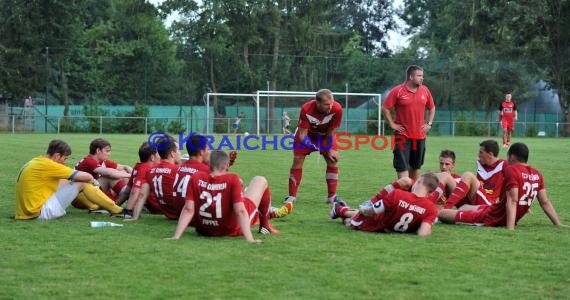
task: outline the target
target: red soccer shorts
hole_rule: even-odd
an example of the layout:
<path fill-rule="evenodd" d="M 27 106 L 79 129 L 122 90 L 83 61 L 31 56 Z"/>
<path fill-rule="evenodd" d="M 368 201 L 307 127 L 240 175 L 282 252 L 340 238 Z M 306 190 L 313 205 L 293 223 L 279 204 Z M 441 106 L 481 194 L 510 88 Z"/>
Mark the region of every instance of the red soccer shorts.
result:
<path fill-rule="evenodd" d="M 362 213 L 358 213 L 352 217 L 350 221 L 351 229 L 356 230 L 371 232 L 380 232 L 384 230 L 383 218 L 383 214 L 374 214 L 373 216 L 367 217 L 361 214 Z"/>
<path fill-rule="evenodd" d="M 502 126 L 503 130 L 512 131 L 514 130 L 514 121 L 510 121 L 504 120 L 502 122 Z"/>
<path fill-rule="evenodd" d="M 244 197 L 244 201 L 243 202 L 250 219 L 250 225 L 253 225 L 259 223 L 259 214 L 256 206 L 254 202 L 248 198 Z M 229 236 L 241 236 L 242 234 L 241 227 L 240 229 L 239 224 L 234 228 L 234 229 L 232 233 L 229 234 Z"/>
<path fill-rule="evenodd" d="M 338 149 L 333 137 L 326 137 L 322 136 L 318 137 L 314 136 L 306 136 L 303 143 L 299 138 L 298 134 L 295 134 L 294 141 L 294 156 L 306 156 L 319 149 L 320 149 L 320 154 L 324 154 L 326 151 L 331 149 L 336 150 Z M 307 145 L 309 138 L 312 145 Z M 332 146 L 329 145 L 332 141 Z"/>
<path fill-rule="evenodd" d="M 485 220 L 487 213 L 491 206 L 481 206 L 478 210 L 470 211 L 466 211 L 458 210 L 455 219 L 455 223 L 458 224 L 470 225 L 479 226 L 485 226 Z"/>

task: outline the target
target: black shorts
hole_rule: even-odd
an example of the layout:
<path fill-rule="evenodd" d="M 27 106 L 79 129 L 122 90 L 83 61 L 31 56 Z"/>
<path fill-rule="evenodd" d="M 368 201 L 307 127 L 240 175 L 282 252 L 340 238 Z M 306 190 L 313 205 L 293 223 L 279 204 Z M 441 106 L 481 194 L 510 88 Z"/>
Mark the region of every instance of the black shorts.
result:
<path fill-rule="evenodd" d="M 393 165 L 397 172 L 406 171 L 412 169 L 420 169 L 424 162 L 425 150 L 425 139 L 410 139 L 406 138 L 402 144 L 395 144 L 393 152 L 394 156 L 393 161 Z M 400 146 L 404 146 L 402 150 Z"/>

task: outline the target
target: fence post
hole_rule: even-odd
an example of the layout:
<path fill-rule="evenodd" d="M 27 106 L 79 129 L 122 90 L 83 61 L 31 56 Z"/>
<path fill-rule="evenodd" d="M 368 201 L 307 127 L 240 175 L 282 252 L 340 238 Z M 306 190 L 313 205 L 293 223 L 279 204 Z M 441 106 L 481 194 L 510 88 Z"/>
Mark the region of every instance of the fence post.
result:
<path fill-rule="evenodd" d="M 12 132 L 14 135 L 15 131 L 15 115 L 12 115 Z"/>
<path fill-rule="evenodd" d="M 454 135 L 455 137 L 455 121 L 453 121 L 451 125 L 451 128 L 452 132 L 451 132 L 453 137 Z"/>
<path fill-rule="evenodd" d="M 492 136 L 491 135 L 491 121 L 488 121 L 488 137 Z"/>
<path fill-rule="evenodd" d="M 57 122 L 57 133 L 60 134 L 60 122 L 61 118 L 58 117 Z"/>
<path fill-rule="evenodd" d="M 101 115 L 100 118 L 100 125 L 99 123 L 100 127 L 100 135 L 102 135 L 102 122 L 103 124 L 102 119 L 103 119 Z"/>
<path fill-rule="evenodd" d="M 558 139 L 559 135 L 559 124 L 560 123 L 556 122 L 556 136 Z"/>

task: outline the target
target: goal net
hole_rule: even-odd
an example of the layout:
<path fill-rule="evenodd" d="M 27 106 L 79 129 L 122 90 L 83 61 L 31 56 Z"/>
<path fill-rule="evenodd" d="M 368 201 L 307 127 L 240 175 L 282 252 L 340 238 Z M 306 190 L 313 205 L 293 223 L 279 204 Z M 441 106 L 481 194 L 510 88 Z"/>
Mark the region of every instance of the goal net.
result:
<path fill-rule="evenodd" d="M 206 99 L 206 133 L 211 134 L 233 133 L 233 124 L 236 118 L 241 115 L 237 130 L 238 134 L 246 132 L 260 134 L 283 134 L 284 112 L 290 119 L 290 129 L 291 133 L 295 132 L 301 107 L 306 101 L 315 97 L 316 92 L 306 91 L 259 91 L 251 94 L 208 93 Z M 341 125 L 337 132 L 348 132 L 352 134 L 381 135 L 381 94 L 367 93 L 333 92 L 334 98 L 343 108 L 343 117 Z M 215 102 L 214 97 L 218 98 Z M 213 108 L 217 105 L 218 109 Z"/>

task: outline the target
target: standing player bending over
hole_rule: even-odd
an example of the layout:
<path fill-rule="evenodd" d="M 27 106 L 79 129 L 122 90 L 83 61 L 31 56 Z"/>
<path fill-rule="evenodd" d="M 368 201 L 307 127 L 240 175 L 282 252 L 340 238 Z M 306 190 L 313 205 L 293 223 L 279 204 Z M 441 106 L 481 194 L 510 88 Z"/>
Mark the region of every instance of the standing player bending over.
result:
<path fill-rule="evenodd" d="M 355 230 L 359 230 L 373 232 L 386 232 L 415 233 L 420 236 L 426 236 L 431 234 L 431 229 L 438 213 L 437 207 L 430 195 L 434 192 L 438 185 L 438 179 L 434 173 L 427 173 L 420 176 L 412 187 L 411 192 L 397 189 L 384 196 L 380 193 L 370 200 L 373 204 L 370 206 L 361 206 L 360 210 L 351 209 L 342 201 L 335 201 L 331 215 L 333 219 L 341 217 L 345 225 L 350 227 Z"/>
<path fill-rule="evenodd" d="M 254 177 L 245 192 L 243 192 L 240 177 L 236 174 L 227 172 L 229 165 L 229 155 L 222 151 L 212 151 L 210 157 L 210 174 L 198 173 L 191 178 L 188 187 L 185 206 L 180 216 L 177 227 L 172 239 L 179 239 L 187 228 L 194 216 L 196 217 L 195 224 L 196 231 L 200 234 L 206 236 L 236 236 L 243 235 L 248 242 L 257 243 L 262 241 L 253 238 L 250 227 L 259 220 L 259 232 L 264 234 L 279 233 L 269 224 L 270 193 L 267 181 L 264 177 L 258 176 Z"/>
<path fill-rule="evenodd" d="M 342 118 L 342 107 L 333 98 L 332 92 L 327 89 L 321 89 L 316 94 L 315 99 L 310 100 L 303 105 L 301 109 L 297 128 L 294 139 L 293 160 L 289 178 L 289 195 L 285 198 L 284 203 L 292 202 L 296 200 L 298 188 L 301 182 L 302 176 L 302 169 L 306 156 L 310 154 L 314 151 L 319 151 L 326 161 L 327 167 L 325 177 L 327 183 L 328 197 L 328 201 L 332 204 L 336 196 L 339 169 L 337 165 L 339 158 L 339 154 L 336 147 L 335 138 L 336 129 L 340 126 Z"/>
<path fill-rule="evenodd" d="M 500 201 L 491 206 L 479 205 L 481 206 L 465 205 L 458 210 L 444 209 L 439 213 L 438 218 L 443 222 L 453 224 L 475 225 L 482 226 L 505 226 L 509 229 L 513 230 L 518 222 L 529 210 L 535 197 L 538 196 L 538 200 L 541 207 L 554 225 L 563 226 L 561 223 L 555 210 L 548 198 L 541 173 L 527 164 L 529 153 L 528 147 L 524 144 L 520 143 L 515 143 L 509 149 L 507 154 L 509 162 L 509 166 L 505 170 L 505 176 Z"/>

